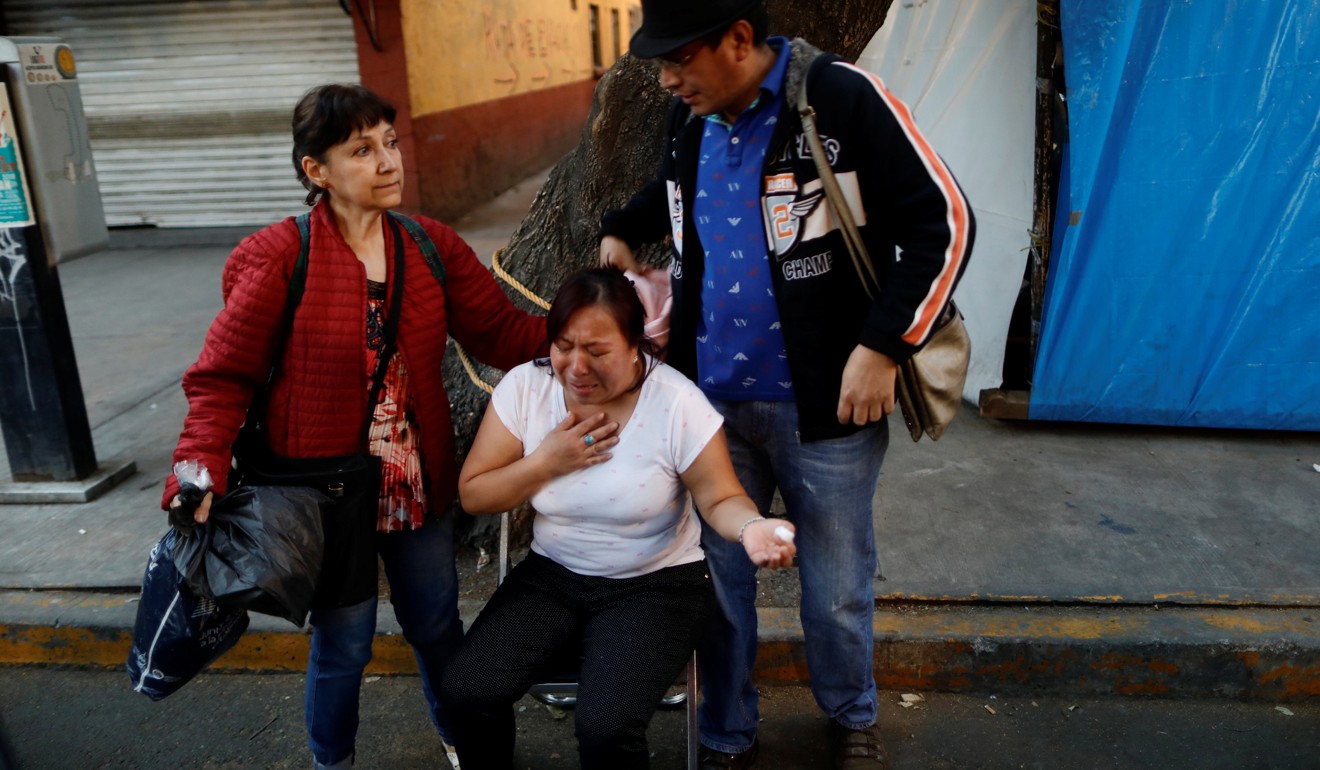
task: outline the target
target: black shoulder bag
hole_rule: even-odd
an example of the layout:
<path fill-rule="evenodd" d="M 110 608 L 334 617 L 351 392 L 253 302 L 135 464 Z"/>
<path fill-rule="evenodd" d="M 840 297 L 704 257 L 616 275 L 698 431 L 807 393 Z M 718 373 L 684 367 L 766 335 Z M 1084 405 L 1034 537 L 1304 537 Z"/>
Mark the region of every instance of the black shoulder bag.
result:
<path fill-rule="evenodd" d="M 390 360 L 395 351 L 404 280 L 404 244 L 398 221 L 390 214 L 386 214 L 394 240 L 394 268 L 392 292 L 386 310 L 382 347 L 373 373 L 367 411 L 359 432 L 358 453 L 336 457 L 290 458 L 277 455 L 269 447 L 265 418 L 270 392 L 305 284 L 308 259 L 310 223 L 307 213 L 297 218 L 302 244 L 290 284 L 284 319 L 284 332 L 276 349 L 267 383 L 255 396 L 233 448 L 234 466 L 230 486 L 302 486 L 315 488 L 334 500 L 322 518 L 325 542 L 321 572 L 312 604 L 315 609 L 351 606 L 372 597 L 378 589 L 377 556 L 375 537 L 381 478 L 381 459 L 367 452 L 368 435 Z"/>

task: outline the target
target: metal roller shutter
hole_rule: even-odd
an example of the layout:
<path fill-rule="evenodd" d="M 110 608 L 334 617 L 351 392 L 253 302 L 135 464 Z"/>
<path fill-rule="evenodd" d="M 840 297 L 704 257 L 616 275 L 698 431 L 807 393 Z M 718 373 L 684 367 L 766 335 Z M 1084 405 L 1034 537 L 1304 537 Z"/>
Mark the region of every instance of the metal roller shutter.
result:
<path fill-rule="evenodd" d="M 265 224 L 301 210 L 302 188 L 295 181 L 291 164 L 290 116 L 296 100 L 309 88 L 327 82 L 359 82 L 353 25 L 336 0 L 24 0 L 3 0 L 9 35 L 53 35 L 65 39 L 77 58 L 83 99 L 107 221 L 111 225 L 152 224 L 173 227 Z"/>

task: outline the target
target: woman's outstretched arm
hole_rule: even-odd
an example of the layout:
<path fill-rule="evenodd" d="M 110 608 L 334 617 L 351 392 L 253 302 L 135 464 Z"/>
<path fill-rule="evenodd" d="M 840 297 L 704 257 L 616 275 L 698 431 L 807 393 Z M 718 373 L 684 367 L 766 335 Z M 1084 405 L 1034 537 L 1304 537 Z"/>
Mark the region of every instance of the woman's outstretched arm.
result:
<path fill-rule="evenodd" d="M 741 542 L 751 560 L 760 567 L 778 568 L 791 566 L 796 551 L 791 535 L 783 537 L 775 533 L 781 527 L 790 533 L 794 532 L 792 524 L 784 520 L 763 518 L 735 475 L 722 427 L 680 477 L 690 492 L 699 513 L 722 537 L 731 542 Z"/>

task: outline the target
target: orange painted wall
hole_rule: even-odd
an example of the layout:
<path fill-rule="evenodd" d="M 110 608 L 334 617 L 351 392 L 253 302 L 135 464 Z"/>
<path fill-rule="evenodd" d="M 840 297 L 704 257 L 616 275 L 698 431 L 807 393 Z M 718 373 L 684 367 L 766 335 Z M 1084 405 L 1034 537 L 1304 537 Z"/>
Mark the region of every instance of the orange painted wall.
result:
<path fill-rule="evenodd" d="M 591 80 L 480 103 L 413 118 L 413 128 L 422 151 L 418 155 L 418 172 L 427 182 L 422 189 L 421 210 L 444 219 L 452 218 L 503 191 L 541 169 L 553 164 L 577 143 L 590 105 L 595 80 Z"/>

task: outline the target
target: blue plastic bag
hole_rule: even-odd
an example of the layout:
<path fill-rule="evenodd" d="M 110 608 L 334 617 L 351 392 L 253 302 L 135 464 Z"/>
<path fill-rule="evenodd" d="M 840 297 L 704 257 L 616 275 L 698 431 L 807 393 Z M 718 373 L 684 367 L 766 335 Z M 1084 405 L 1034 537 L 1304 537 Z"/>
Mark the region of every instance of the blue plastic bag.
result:
<path fill-rule="evenodd" d="M 156 702 L 176 691 L 232 647 L 249 625 L 247 610 L 217 604 L 213 599 L 195 596 L 174 565 L 172 555 L 179 534 L 171 527 L 152 549 L 144 576 L 142 592 L 134 625 L 133 640 L 126 667 L 134 689 Z"/>

